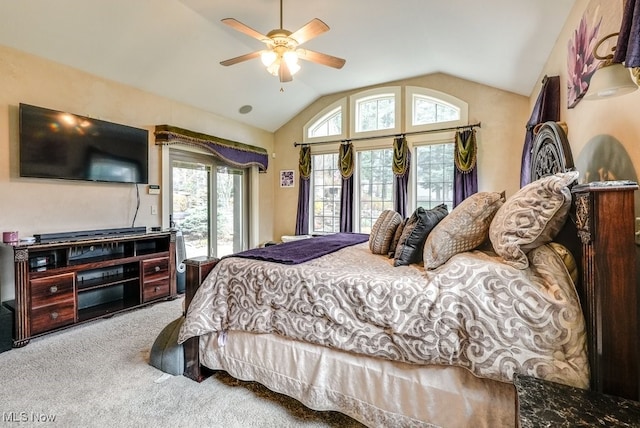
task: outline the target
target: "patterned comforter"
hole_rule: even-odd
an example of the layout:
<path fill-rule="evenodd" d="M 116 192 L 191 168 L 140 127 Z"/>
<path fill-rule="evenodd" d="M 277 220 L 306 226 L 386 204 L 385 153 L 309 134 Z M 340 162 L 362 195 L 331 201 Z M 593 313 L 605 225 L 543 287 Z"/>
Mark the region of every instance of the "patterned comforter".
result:
<path fill-rule="evenodd" d="M 189 308 L 178 341 L 210 333 L 224 334 L 226 330 L 243 330 L 256 333 L 271 333 L 347 351 L 416 364 L 439 364 L 465 367 L 477 376 L 510 382 L 516 372 L 587 389 L 589 376 L 584 319 L 574 287 L 562 261 L 549 246 L 545 245 L 529 252 L 530 268 L 523 270 L 512 268 L 492 253 L 474 251 L 458 254 L 438 269 L 427 271 L 418 265 L 393 267 L 393 261 L 370 252 L 367 243 L 356 245 L 299 265 L 288 265 L 230 257 L 221 260 L 198 290 Z"/>

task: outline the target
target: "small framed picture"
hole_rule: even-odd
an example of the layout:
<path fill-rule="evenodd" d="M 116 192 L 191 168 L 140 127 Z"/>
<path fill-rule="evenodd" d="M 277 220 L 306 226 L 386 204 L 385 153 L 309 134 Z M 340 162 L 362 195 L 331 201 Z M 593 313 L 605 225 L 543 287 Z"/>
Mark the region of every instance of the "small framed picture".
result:
<path fill-rule="evenodd" d="M 281 170 L 280 173 L 280 187 L 294 187 L 294 170 Z"/>

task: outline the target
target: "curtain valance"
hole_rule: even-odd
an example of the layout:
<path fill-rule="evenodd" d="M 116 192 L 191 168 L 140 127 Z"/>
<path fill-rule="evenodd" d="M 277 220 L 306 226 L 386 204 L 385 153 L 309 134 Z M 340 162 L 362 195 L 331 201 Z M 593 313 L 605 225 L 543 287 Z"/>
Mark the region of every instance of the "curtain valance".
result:
<path fill-rule="evenodd" d="M 268 166 L 268 153 L 266 149 L 201 133 L 196 132 L 168 125 L 157 125 L 155 131 L 156 145 L 167 145 L 178 144 L 189 145 L 202 148 L 207 150 L 227 163 L 235 167 L 244 168 L 252 166 L 257 166 L 261 172 L 266 171 Z"/>

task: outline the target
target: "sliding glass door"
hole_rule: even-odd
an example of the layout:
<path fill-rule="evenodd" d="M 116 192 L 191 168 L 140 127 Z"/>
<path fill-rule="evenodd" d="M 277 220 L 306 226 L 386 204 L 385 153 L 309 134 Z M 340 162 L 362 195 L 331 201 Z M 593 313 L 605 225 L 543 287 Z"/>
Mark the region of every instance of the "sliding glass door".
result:
<path fill-rule="evenodd" d="M 171 221 L 173 226 L 183 233 L 187 258 L 202 256 L 220 257 L 247 249 L 248 223 L 247 182 L 247 170 L 233 168 L 220 163 L 210 156 L 175 150 L 170 151 L 171 166 Z"/>

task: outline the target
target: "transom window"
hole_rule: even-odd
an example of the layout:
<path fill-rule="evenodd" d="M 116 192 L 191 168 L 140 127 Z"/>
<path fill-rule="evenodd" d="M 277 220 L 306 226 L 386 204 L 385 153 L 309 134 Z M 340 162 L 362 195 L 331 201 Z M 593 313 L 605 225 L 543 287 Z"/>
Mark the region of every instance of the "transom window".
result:
<path fill-rule="evenodd" d="M 443 122 L 456 121 L 460 119 L 460 109 L 454 106 L 434 98 L 418 94 L 413 94 L 412 122 L 412 126 L 438 123 Z"/>
<path fill-rule="evenodd" d="M 319 119 L 310 126 L 308 127 L 307 134 L 307 139 L 337 135 L 342 135 L 342 107 L 337 107 L 326 114 Z"/>
<path fill-rule="evenodd" d="M 364 132 L 391 129 L 395 128 L 395 98 L 394 94 L 386 94 L 382 95 L 364 98 L 357 101 L 356 106 L 356 132 Z"/>

